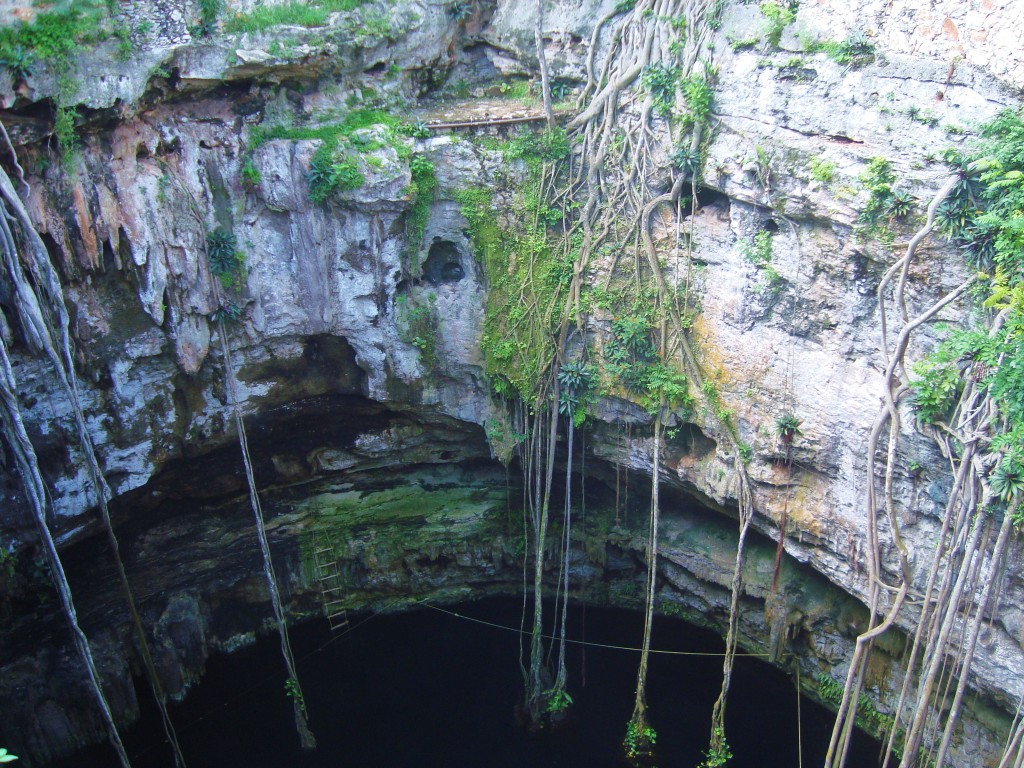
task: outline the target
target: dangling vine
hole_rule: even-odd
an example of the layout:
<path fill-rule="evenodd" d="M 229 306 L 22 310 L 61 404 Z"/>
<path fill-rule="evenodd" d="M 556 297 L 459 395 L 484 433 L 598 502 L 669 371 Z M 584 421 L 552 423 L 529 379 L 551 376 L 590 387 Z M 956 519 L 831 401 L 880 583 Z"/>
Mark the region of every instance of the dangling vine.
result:
<path fill-rule="evenodd" d="M 524 668 L 529 710 L 535 722 L 543 699 L 565 694 L 561 664 L 554 688 L 544 691 L 541 682 L 541 596 L 551 479 L 565 387 L 559 378 L 575 348 L 586 347 L 594 304 L 612 314 L 612 337 L 603 347 L 605 392 L 620 386 L 649 409 L 655 421 L 653 487 L 647 542 L 648 578 L 645 636 L 649 642 L 656 578 L 659 461 L 663 422 L 694 404 L 690 390 L 708 390 L 686 332 L 692 302 L 667 283 L 654 241 L 655 218 L 664 206 L 683 214 L 682 191 L 689 185 L 690 231 L 685 251 L 691 256 L 699 170 L 711 107 L 714 67 L 699 58 L 708 51 L 709 14 L 721 11 L 713 0 L 644 0 L 621 3 L 599 21 L 591 39 L 586 82 L 566 133 L 556 128 L 530 141 L 512 141 L 505 156 L 526 160 L 530 177 L 513 206 L 522 225 L 517 233 L 496 224 L 488 193 L 468 189 L 460 199 L 490 285 L 483 343 L 488 371 L 500 396 L 515 394 L 531 407 L 520 455 L 526 481 L 524 510 L 532 540 L 534 609 L 529 672 Z M 712 752 L 724 755 L 724 711 L 737 639 L 737 617 L 745 539 L 754 510 L 750 488 L 728 412 L 715 401 L 708 410 L 722 424 L 723 446 L 732 448 L 740 522 L 722 692 L 713 714 Z M 638 671 L 636 716 L 627 736 L 627 748 L 655 735 L 645 719 L 645 662 Z M 584 288 L 592 260 L 597 254 L 610 257 L 611 267 L 601 298 Z M 655 159 L 660 150 L 675 167 L 669 191 L 659 193 L 654 180 L 664 176 Z M 610 289 L 620 270 L 629 270 L 635 279 Z M 665 126 L 672 148 L 664 150 Z"/>
<path fill-rule="evenodd" d="M 885 370 L 882 407 L 871 433 L 867 456 L 867 483 L 869 627 L 857 640 L 827 755 L 828 768 L 841 768 L 845 761 L 872 643 L 911 608 L 907 593 L 919 591 L 917 614 L 900 693 L 886 741 L 884 765 L 896 757 L 901 768 L 924 764 L 942 766 L 948 761 L 950 742 L 962 707 L 983 619 L 997 614 L 997 588 L 1012 530 L 1021 523 L 1020 498 L 1024 490 L 1024 343 L 1024 250 L 1020 235 L 1024 215 L 1024 125 L 1020 112 L 1007 111 L 981 130 L 981 138 L 970 156 L 946 155 L 953 172 L 928 205 L 925 221 L 909 242 L 905 253 L 887 272 L 877 289 Z M 906 546 L 901 539 L 894 495 L 903 413 L 907 404 L 913 407 L 921 430 L 931 436 L 950 465 L 952 484 L 937 541 L 922 588 L 916 585 Z M 936 228 L 959 247 L 979 273 L 912 316 L 905 296 L 910 270 L 919 246 Z M 967 296 L 972 289 L 986 295 L 967 329 L 957 329 L 931 355 L 911 366 L 906 360 L 915 332 L 945 308 Z M 1015 723 L 999 765 L 1020 765 L 1020 725 Z M 882 562 L 879 515 L 888 523 L 896 563 Z M 893 339 L 888 326 L 894 314 L 900 330 Z M 897 583 L 886 583 L 885 572 L 896 573 Z M 893 310 L 886 309 L 889 296 L 894 298 Z"/>
<path fill-rule="evenodd" d="M 3 248 L 5 277 L 10 281 L 15 307 L 23 336 L 31 348 L 44 351 L 56 368 L 59 378 L 66 375 L 65 362 L 57 352 L 48 312 L 63 309 L 62 293 L 45 250 L 6 172 L 0 167 L 0 238 Z M 26 432 L 17 395 L 17 385 L 8 351 L 9 338 L 0 332 L 0 398 L 3 402 L 4 433 L 12 450 L 37 527 L 47 563 L 61 602 L 62 609 L 71 629 L 74 643 L 85 667 L 90 687 L 98 705 L 111 743 L 123 768 L 130 768 L 130 763 L 104 693 L 87 638 L 80 627 L 70 588 L 55 544 L 46 521 L 47 490 L 38 466 L 35 450 Z M 34 280 L 30 281 L 23 269 L 13 232 L 8 223 L 8 216 L 17 223 L 27 244 L 26 255 Z M 60 318 L 65 329 L 67 316 L 65 309 Z M 70 365 L 70 351 L 64 345 L 64 350 Z"/>
<path fill-rule="evenodd" d="M 250 504 L 254 517 L 265 577 L 283 657 L 288 675 L 285 686 L 286 693 L 292 701 L 296 729 L 303 749 L 311 750 L 316 748 L 316 740 L 309 726 L 307 709 L 290 643 L 286 618 L 274 569 L 261 505 L 255 479 L 240 402 L 236 389 L 235 376 L 227 330 L 226 309 L 237 305 L 225 300 L 218 285 L 237 287 L 242 281 L 241 273 L 244 259 L 237 250 L 234 235 L 224 229 L 217 229 L 205 237 L 205 249 L 211 274 L 216 280 L 211 281 L 221 309 L 217 312 L 216 322 L 223 360 L 225 385 L 235 424 L 245 472 Z"/>

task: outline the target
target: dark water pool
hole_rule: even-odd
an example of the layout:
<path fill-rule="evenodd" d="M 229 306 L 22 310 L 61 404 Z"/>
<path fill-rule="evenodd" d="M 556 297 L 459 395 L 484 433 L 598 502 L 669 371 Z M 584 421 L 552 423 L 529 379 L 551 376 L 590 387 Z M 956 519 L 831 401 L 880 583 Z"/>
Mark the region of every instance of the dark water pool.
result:
<path fill-rule="evenodd" d="M 573 646 L 569 648 L 570 692 L 575 702 L 571 723 L 557 732 L 532 734 L 517 726 L 513 712 L 522 687 L 516 634 L 427 609 L 403 614 L 352 618 L 353 632 L 339 640 L 319 621 L 293 629 L 292 640 L 319 750 L 305 754 L 298 748 L 276 636 L 235 654 L 211 659 L 202 684 L 171 712 L 190 768 L 348 768 L 454 768 L 550 767 L 622 768 L 620 743 L 631 712 L 638 654 L 629 651 Z M 738 658 L 728 707 L 727 734 L 735 756 L 731 768 L 798 768 L 797 695 L 786 675 L 754 659 Z M 700 762 L 708 738 L 711 708 L 720 686 L 721 660 L 716 657 L 653 655 L 647 692 L 650 717 L 658 732 L 658 766 L 692 768 Z M 637 646 L 643 629 L 639 613 L 608 609 L 575 609 L 570 616 L 570 635 L 598 643 Z M 720 652 L 723 644 L 717 636 L 665 617 L 656 622 L 652 644 L 661 649 Z M 144 721 L 125 736 L 134 766 L 172 766 L 172 761 L 153 712 L 148 712 Z M 833 716 L 805 699 L 801 705 L 804 767 L 822 765 Z M 521 603 L 514 599 L 493 599 L 451 608 L 463 616 L 518 627 Z M 66 762 L 65 767 L 86 768 L 115 766 L 114 756 L 101 747 Z M 854 768 L 877 766 L 877 744 L 862 737 L 847 762 Z"/>

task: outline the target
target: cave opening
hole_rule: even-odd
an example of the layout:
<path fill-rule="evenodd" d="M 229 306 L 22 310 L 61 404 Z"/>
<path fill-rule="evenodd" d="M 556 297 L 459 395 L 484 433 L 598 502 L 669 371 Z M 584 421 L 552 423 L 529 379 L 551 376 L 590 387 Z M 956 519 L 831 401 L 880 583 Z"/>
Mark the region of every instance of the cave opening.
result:
<path fill-rule="evenodd" d="M 590 645 L 575 644 L 568 650 L 574 703 L 571 719 L 561 728 L 533 734 L 518 724 L 513 712 L 523 688 L 517 661 L 521 598 L 508 595 L 430 610 L 354 616 L 347 634 L 332 634 L 324 621 L 307 622 L 292 633 L 319 748 L 304 754 L 296 743 L 272 637 L 233 654 L 211 657 L 205 678 L 173 712 L 190 766 L 315 767 L 343 764 L 457 768 L 461 766 L 624 766 L 620 744 L 631 705 L 637 653 L 642 625 L 638 611 L 577 605 L 571 612 L 572 637 Z M 729 727 L 734 758 L 729 764 L 738 768 L 791 768 L 798 763 L 801 747 L 805 764 L 822 764 L 833 715 L 807 699 L 800 701 L 798 734 L 797 694 L 786 674 L 753 657 L 743 656 L 737 660 Z M 659 735 L 657 757 L 663 765 L 695 765 L 701 761 L 720 673 L 721 638 L 674 617 L 657 617 L 656 647 L 648 696 Z M 169 767 L 155 712 L 148 712 L 125 736 L 130 755 L 139 764 Z M 97 768 L 111 764 L 106 746 L 92 748 L 56 765 L 60 768 Z M 859 734 L 852 747 L 852 765 L 876 765 L 878 744 Z"/>

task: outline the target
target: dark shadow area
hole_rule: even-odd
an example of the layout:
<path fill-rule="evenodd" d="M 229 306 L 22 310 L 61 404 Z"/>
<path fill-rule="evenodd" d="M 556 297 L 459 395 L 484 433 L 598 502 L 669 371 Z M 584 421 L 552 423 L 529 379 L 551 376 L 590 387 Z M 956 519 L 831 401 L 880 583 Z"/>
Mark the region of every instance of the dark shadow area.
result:
<path fill-rule="evenodd" d="M 285 674 L 275 639 L 268 638 L 234 655 L 210 658 L 206 678 L 172 714 L 190 768 L 243 765 L 249 768 L 314 768 L 343 765 L 433 768 L 552 766 L 563 768 L 619 768 L 624 765 L 620 744 L 631 711 L 638 655 L 635 651 L 593 646 L 568 646 L 569 690 L 575 701 L 568 724 L 559 730 L 531 734 L 516 724 L 512 711 L 521 693 L 518 635 L 522 603 L 517 598 L 500 598 L 450 607 L 458 616 L 429 609 L 394 615 L 354 617 L 350 634 L 332 636 L 323 621 L 295 628 L 292 640 L 319 749 L 309 754 L 300 751 L 284 686 Z M 658 732 L 657 755 L 660 765 L 689 766 L 699 763 L 707 744 L 712 704 L 719 690 L 721 639 L 678 620 L 659 617 L 653 629 L 653 648 L 712 656 L 652 654 L 647 695 L 651 720 Z M 727 733 L 734 757 L 731 768 L 794 768 L 799 758 L 797 694 L 788 675 L 752 658 L 737 658 L 728 710 Z M 607 646 L 637 647 L 643 632 L 641 614 L 624 610 L 574 606 L 569 615 L 569 637 Z M 158 768 L 173 765 L 154 712 L 147 712 L 142 723 L 126 734 L 127 747 L 134 764 Z M 832 723 L 832 714 L 805 698 L 799 707 L 804 765 L 822 765 Z M 60 764 L 57 768 L 105 768 L 115 763 L 106 748 L 96 748 Z M 877 765 L 878 744 L 858 734 L 848 764 L 864 767 Z"/>
<path fill-rule="evenodd" d="M 422 267 L 423 278 L 432 285 L 439 285 L 443 283 L 453 283 L 462 280 L 465 276 L 465 270 L 463 266 L 460 252 L 457 246 L 452 241 L 435 239 L 429 249 L 428 255 Z"/>

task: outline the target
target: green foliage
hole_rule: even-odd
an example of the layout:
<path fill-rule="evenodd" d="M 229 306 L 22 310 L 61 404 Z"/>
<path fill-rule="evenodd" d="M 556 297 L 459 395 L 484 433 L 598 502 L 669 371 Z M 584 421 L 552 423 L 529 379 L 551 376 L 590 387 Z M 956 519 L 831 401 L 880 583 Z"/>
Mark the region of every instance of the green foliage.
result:
<path fill-rule="evenodd" d="M 365 182 L 365 177 L 360 168 L 358 159 L 355 155 L 329 143 L 325 143 L 316 151 L 311 159 L 310 170 L 307 176 L 310 200 L 318 205 L 326 201 L 337 192 L 349 191 L 360 188 Z"/>
<path fill-rule="evenodd" d="M 535 171 L 542 163 L 558 161 L 569 155 L 570 145 L 567 133 L 560 126 L 552 129 L 543 131 L 537 134 L 526 132 L 520 134 L 509 143 L 505 149 L 505 156 L 510 159 L 522 159 Z"/>
<path fill-rule="evenodd" d="M 827 159 L 816 157 L 812 157 L 809 162 L 810 173 L 813 179 L 823 183 L 828 183 L 832 181 L 837 167 L 835 163 Z"/>
<path fill-rule="evenodd" d="M 548 714 L 554 714 L 566 711 L 572 705 L 573 701 L 570 695 L 565 690 L 552 690 L 544 691 L 547 702 L 545 710 Z"/>
<path fill-rule="evenodd" d="M 302 695 L 301 689 L 298 682 L 295 678 L 289 677 L 285 683 L 285 691 L 287 696 L 297 702 L 299 708 L 304 716 L 308 716 L 305 700 Z"/>
<path fill-rule="evenodd" d="M 236 13 L 224 23 L 224 31 L 230 34 L 255 33 L 283 25 L 310 27 L 319 27 L 327 25 L 332 12 L 350 12 L 366 4 L 370 0 L 312 0 L 312 2 L 303 2 L 297 0 L 277 5 L 256 5 L 250 13 Z"/>
<path fill-rule="evenodd" d="M 134 51 L 134 46 L 132 42 L 130 30 L 126 27 L 119 27 L 114 30 L 114 35 L 118 41 L 115 53 L 117 60 L 123 62 L 128 61 Z"/>
<path fill-rule="evenodd" d="M 433 163 L 423 155 L 414 155 L 410 162 L 411 181 L 410 190 L 412 197 L 412 202 L 407 221 L 407 234 L 410 243 L 413 247 L 417 247 L 426 229 L 437 184 L 435 167 Z"/>
<path fill-rule="evenodd" d="M 863 32 L 854 32 L 842 41 L 827 41 L 813 44 L 808 48 L 813 51 L 822 51 L 830 58 L 837 63 L 844 66 L 857 67 L 863 66 L 873 60 L 875 55 L 875 48 Z"/>
<path fill-rule="evenodd" d="M 781 288 L 784 280 L 772 264 L 772 233 L 767 230 L 761 230 L 751 240 L 740 243 L 740 250 L 745 259 L 755 266 L 764 281 L 755 288 L 756 293 L 766 292 L 774 294 Z"/>
<path fill-rule="evenodd" d="M 229 34 L 254 33 L 284 25 L 310 27 L 318 27 L 327 25 L 330 12 L 320 6 L 294 0 L 292 2 L 276 5 L 256 5 L 251 12 L 235 14 L 224 23 L 224 31 Z"/>
<path fill-rule="evenodd" d="M 35 61 L 35 54 L 20 44 L 0 41 L 0 67 L 6 68 L 15 79 L 25 79 L 31 74 Z"/>
<path fill-rule="evenodd" d="M 253 189 L 258 186 L 262 179 L 261 173 L 250 157 L 243 165 L 240 171 L 240 175 L 243 186 L 247 189 Z"/>
<path fill-rule="evenodd" d="M 526 157 L 532 180 L 514 196 L 514 205 L 499 216 L 491 191 L 478 188 L 461 190 L 455 196 L 466 219 L 475 254 L 483 267 L 489 288 L 481 348 L 484 354 L 485 369 L 495 389 L 501 394 L 513 393 L 530 403 L 553 356 L 553 337 L 556 321 L 551 311 L 572 276 L 548 239 L 546 213 L 549 209 L 534 192 L 541 162 L 534 153 Z M 521 145 L 523 151 L 533 151 Z"/>
<path fill-rule="evenodd" d="M 572 418 L 575 425 L 580 426 L 584 422 L 586 413 L 585 408 L 592 395 L 594 371 L 580 359 L 564 363 L 559 370 L 558 379 L 560 389 L 559 402 L 559 412 Z"/>
<path fill-rule="evenodd" d="M 605 371 L 629 392 L 637 396 L 646 408 L 654 414 L 663 402 L 671 409 L 681 408 L 687 410 L 692 407 L 693 402 L 685 376 L 681 372 L 665 365 L 658 355 L 653 339 L 653 329 L 647 315 L 637 313 L 616 318 L 612 321 L 611 336 L 604 347 Z"/>
<path fill-rule="evenodd" d="M 468 20 L 473 14 L 473 10 L 472 3 L 465 0 L 454 0 L 448 7 L 448 15 L 458 23 Z"/>
<path fill-rule="evenodd" d="M 772 47 L 778 48 L 782 34 L 786 27 L 793 23 L 796 17 L 796 11 L 787 3 L 776 2 L 773 0 L 767 0 L 760 4 L 759 8 L 761 13 L 767 21 L 768 25 L 764 33 L 766 39 Z"/>
<path fill-rule="evenodd" d="M 437 364 L 437 349 L 439 318 L 436 307 L 437 296 L 430 292 L 427 305 L 417 304 L 403 296 L 398 297 L 398 317 L 401 324 L 401 337 L 402 341 L 415 347 L 420 351 L 421 360 L 426 370 L 433 370 Z"/>
<path fill-rule="evenodd" d="M 75 125 L 77 114 L 77 108 L 60 106 L 56 110 L 54 125 L 54 133 L 60 152 L 66 159 L 72 157 L 77 152 L 79 143 Z"/>
<path fill-rule="evenodd" d="M 1016 496 L 1020 495 L 1024 489 L 1024 455 L 1020 449 L 1001 455 L 998 464 L 989 477 L 989 484 L 994 494 L 1007 504 Z"/>
<path fill-rule="evenodd" d="M 858 218 L 859 222 L 870 227 L 875 227 L 882 223 L 889 209 L 894 195 L 892 187 L 896 180 L 891 164 L 886 158 L 876 156 L 870 160 L 867 167 L 857 178 L 868 193 L 868 199 L 861 210 Z"/>
<path fill-rule="evenodd" d="M 431 132 L 428 124 L 418 119 L 410 123 L 402 123 L 398 125 L 397 129 L 399 133 L 416 139 L 425 139 L 431 137 Z"/>
<path fill-rule="evenodd" d="M 210 322 L 217 324 L 224 323 L 229 325 L 238 322 L 242 315 L 242 307 L 234 302 L 227 302 L 224 306 L 220 307 L 212 312 L 209 316 Z"/>
<path fill-rule="evenodd" d="M 704 760 L 699 764 L 698 768 L 720 768 L 725 765 L 733 756 L 730 748 L 725 739 L 724 732 L 720 727 L 715 727 L 714 734 L 709 748 L 704 754 Z"/>
<path fill-rule="evenodd" d="M 223 0 L 198 0 L 199 18 L 199 22 L 195 29 L 195 33 L 200 37 L 204 37 L 209 36 L 215 33 L 217 28 L 217 23 L 224 6 Z"/>
<path fill-rule="evenodd" d="M 78 0 L 62 7 L 38 13 L 32 22 L 0 28 L 0 52 L 6 57 L 11 55 L 16 47 L 22 49 L 21 58 L 29 56 L 44 60 L 65 60 L 83 43 L 95 43 L 104 36 L 103 25 L 109 15 L 105 5 L 89 0 Z"/>
<path fill-rule="evenodd" d="M 990 448 L 998 459 L 989 481 L 994 494 L 1006 502 L 1020 487 L 1021 454 L 1018 446 L 1024 445 L 1024 118 L 1019 110 L 1006 110 L 980 129 L 981 137 L 969 153 L 948 152 L 945 157 L 956 179 L 952 193 L 940 209 L 940 225 L 946 236 L 960 247 L 969 263 L 992 272 L 983 276 L 983 309 L 1003 312 L 1003 325 L 991 334 L 981 324 L 954 329 L 934 351 L 911 369 L 916 377 L 911 383 L 919 420 L 935 423 L 947 419 L 965 381 L 973 380 L 975 388 L 989 396 L 1000 414 Z"/>
<path fill-rule="evenodd" d="M 10 754 L 6 748 L 0 748 L 0 763 L 7 763 L 15 761 L 19 759 L 16 755 Z"/>
<path fill-rule="evenodd" d="M 642 85 L 650 94 L 656 113 L 664 116 L 671 115 L 674 105 L 675 95 L 680 73 L 678 67 L 662 64 L 646 66 L 642 73 Z"/>
<path fill-rule="evenodd" d="M 776 432 L 780 439 L 786 444 L 791 444 L 796 437 L 803 434 L 800 428 L 802 421 L 792 413 L 787 413 L 777 418 L 775 424 Z"/>
<path fill-rule="evenodd" d="M 233 289 L 240 287 L 245 265 L 245 255 L 238 249 L 236 237 L 232 231 L 222 228 L 218 228 L 206 234 L 207 260 L 211 273 L 220 280 L 221 284 L 226 288 Z"/>
<path fill-rule="evenodd" d="M 500 148 L 507 158 L 525 162 L 527 179 L 511 192 L 499 211 L 491 191 L 474 187 L 455 194 L 468 225 L 468 231 L 489 286 L 482 342 L 486 373 L 498 394 L 514 394 L 531 404 L 554 359 L 553 340 L 561 318 L 558 314 L 573 276 L 573 266 L 581 241 L 577 237 L 567 250 L 559 232 L 552 230 L 561 223 L 564 212 L 541 196 L 543 173 L 555 162 L 567 156 L 571 145 L 563 129 L 539 132 L 523 132 Z"/>
<path fill-rule="evenodd" d="M 676 149 L 670 157 L 670 163 L 686 176 L 691 177 L 696 175 L 702 163 L 702 157 L 699 149 L 691 149 L 687 146 L 681 146 Z"/>
<path fill-rule="evenodd" d="M 771 263 L 772 259 L 772 232 L 765 230 L 761 230 L 749 241 L 741 244 L 741 251 L 745 259 L 759 268 L 765 267 Z"/>
<path fill-rule="evenodd" d="M 711 114 L 713 92 L 710 84 L 704 76 L 698 75 L 692 75 L 679 81 L 687 106 L 691 112 L 696 123 L 705 123 Z"/>
<path fill-rule="evenodd" d="M 886 205 L 885 211 L 886 215 L 893 219 L 902 220 L 906 219 L 910 214 L 913 209 L 915 199 L 912 194 L 905 190 L 893 190 Z"/>
<path fill-rule="evenodd" d="M 633 760 L 650 751 L 657 739 L 657 733 L 653 727 L 630 722 L 627 727 L 626 734 L 623 741 L 623 745 L 627 758 Z"/>
<path fill-rule="evenodd" d="M 741 461 L 745 464 L 749 464 L 753 460 L 754 454 L 753 448 L 747 443 L 740 442 L 737 447 Z"/>

